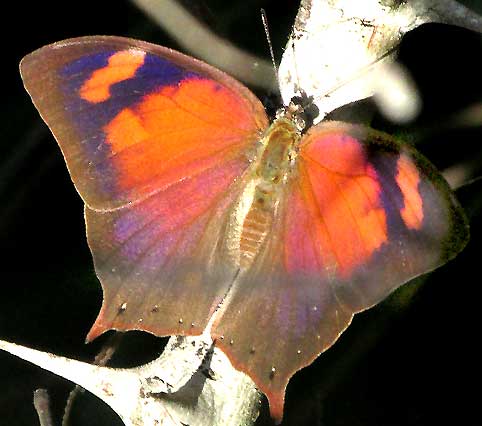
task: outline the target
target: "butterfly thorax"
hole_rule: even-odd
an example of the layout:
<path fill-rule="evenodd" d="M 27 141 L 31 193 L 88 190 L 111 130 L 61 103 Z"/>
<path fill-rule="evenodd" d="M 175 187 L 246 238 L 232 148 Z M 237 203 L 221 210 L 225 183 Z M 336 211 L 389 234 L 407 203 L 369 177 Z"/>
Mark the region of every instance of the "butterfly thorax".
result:
<path fill-rule="evenodd" d="M 256 173 L 261 179 L 264 186 L 268 187 L 279 184 L 285 178 L 294 159 L 295 151 L 301 136 L 299 131 L 291 119 L 279 118 L 269 127 L 262 141 L 263 147 L 259 157 L 260 159 Z"/>
<path fill-rule="evenodd" d="M 251 265 L 262 246 L 271 229 L 283 188 L 292 167 L 296 153 L 296 149 L 301 137 L 300 132 L 292 120 L 281 117 L 274 121 L 261 140 L 261 147 L 258 153 L 257 159 L 252 166 L 254 170 L 251 180 L 250 190 L 243 193 L 245 209 L 245 213 L 239 235 L 239 263 L 241 268 L 247 268 Z"/>

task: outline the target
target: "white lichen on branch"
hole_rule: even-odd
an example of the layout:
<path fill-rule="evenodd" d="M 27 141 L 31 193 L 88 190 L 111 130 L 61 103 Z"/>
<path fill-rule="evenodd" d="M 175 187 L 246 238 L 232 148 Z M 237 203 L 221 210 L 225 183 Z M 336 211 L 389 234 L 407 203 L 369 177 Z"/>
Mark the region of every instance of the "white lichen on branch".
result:
<path fill-rule="evenodd" d="M 309 95 L 314 96 L 320 112 L 319 121 L 328 113 L 343 105 L 378 94 L 379 106 L 390 118 L 399 121 L 406 121 L 414 118 L 420 107 L 420 101 L 409 76 L 395 62 L 397 48 L 404 34 L 425 23 L 440 22 L 461 26 L 473 30 L 482 31 L 482 20 L 478 15 L 453 0 L 436 1 L 428 0 L 397 1 L 393 0 L 366 0 L 362 2 L 349 0 L 328 1 L 322 0 L 303 0 L 280 67 L 280 87 L 285 104 L 302 89 Z"/>

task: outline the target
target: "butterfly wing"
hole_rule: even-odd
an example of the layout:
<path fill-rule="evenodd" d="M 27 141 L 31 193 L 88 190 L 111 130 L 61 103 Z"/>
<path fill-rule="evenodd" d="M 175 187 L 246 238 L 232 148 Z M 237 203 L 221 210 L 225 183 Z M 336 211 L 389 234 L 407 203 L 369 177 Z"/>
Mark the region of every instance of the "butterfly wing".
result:
<path fill-rule="evenodd" d="M 21 73 L 26 89 L 59 143 L 75 186 L 86 204 L 87 234 L 97 273 L 103 286 L 104 300 L 101 312 L 87 338 L 93 338 L 110 328 L 122 330 L 141 329 L 160 335 L 200 333 L 235 273 L 219 242 L 244 172 L 249 165 L 250 150 L 268 122 L 260 101 L 245 87 L 225 74 L 201 62 L 171 50 L 140 41 L 115 37 L 85 37 L 60 42 L 40 49 L 25 57 L 21 64 Z"/>
<path fill-rule="evenodd" d="M 233 364 L 253 377 L 258 386 L 268 397 L 272 416 L 278 420 L 282 419 L 285 388 L 292 375 L 300 369 L 312 363 L 318 355 L 332 345 L 349 324 L 354 314 L 374 305 L 403 283 L 444 263 L 462 249 L 468 238 L 468 226 L 464 215 L 446 182 L 431 164 L 413 149 L 398 143 L 386 135 L 363 127 L 339 123 L 323 123 L 310 130 L 302 141 L 295 168 L 290 177 L 276 215 L 271 235 L 251 269 L 236 285 L 228 307 L 214 325 L 213 334 L 219 347 L 228 354 Z"/>

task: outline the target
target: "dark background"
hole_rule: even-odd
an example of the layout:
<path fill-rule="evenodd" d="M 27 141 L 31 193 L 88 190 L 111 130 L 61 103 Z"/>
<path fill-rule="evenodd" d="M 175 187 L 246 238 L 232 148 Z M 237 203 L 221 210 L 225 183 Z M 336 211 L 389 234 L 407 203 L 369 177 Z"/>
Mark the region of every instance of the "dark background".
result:
<path fill-rule="evenodd" d="M 74 36 L 100 34 L 129 36 L 176 48 L 176 44 L 160 29 L 127 1 L 102 1 L 84 0 L 80 2 L 36 2 L 11 4 L 2 17 L 14 25 L 12 30 L 2 26 L 2 82 L 0 164 L 0 339 L 83 360 L 92 360 L 105 338 L 88 345 L 82 343 L 101 305 L 101 290 L 94 273 L 84 233 L 82 203 L 72 185 L 58 147 L 24 91 L 18 72 L 18 63 L 23 55 L 45 44 Z M 472 238 L 467 248 L 453 261 L 436 271 L 403 287 L 382 304 L 356 317 L 353 324 L 334 346 L 312 365 L 294 376 L 288 387 L 284 425 L 426 425 L 439 423 L 473 425 L 480 424 L 479 380 L 481 355 L 479 347 L 481 294 L 478 261 L 481 251 L 481 230 L 482 184 L 476 180 L 458 189 L 457 194 L 470 219 Z M 477 125 L 446 126 L 452 116 L 482 100 L 481 36 L 469 31 L 442 25 L 427 25 L 405 36 L 401 49 L 401 58 L 413 73 L 423 96 L 424 110 L 415 123 L 404 127 L 392 126 L 375 113 L 373 124 L 380 128 L 409 135 L 419 149 L 442 170 L 455 165 L 471 168 L 470 178 L 478 178 L 482 167 L 482 112 Z M 276 58 L 280 58 L 297 8 L 298 1 L 212 0 L 185 1 L 185 6 L 219 35 L 262 57 L 269 58 L 259 14 L 260 6 L 267 9 Z M 72 384 L 6 353 L 0 351 L 0 425 L 38 425 L 32 402 L 33 389 L 45 386 L 51 395 L 54 415 L 59 425 L 64 403 Z M 128 333 L 113 364 L 134 365 L 157 357 L 165 341 L 142 333 Z M 71 425 L 121 425 L 108 408 L 94 398 L 84 396 L 77 402 Z M 259 425 L 271 425 L 264 402 Z M 263 101 L 272 95 L 256 91 Z"/>

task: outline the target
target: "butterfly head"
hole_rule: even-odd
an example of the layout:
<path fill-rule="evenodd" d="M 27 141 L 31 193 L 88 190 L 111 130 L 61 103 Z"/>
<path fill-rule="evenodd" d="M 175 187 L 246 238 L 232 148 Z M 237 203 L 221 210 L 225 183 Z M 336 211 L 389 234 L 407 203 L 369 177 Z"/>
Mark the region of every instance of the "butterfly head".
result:
<path fill-rule="evenodd" d="M 299 95 L 293 97 L 288 105 L 278 110 L 276 114 L 276 118 L 285 117 L 293 121 L 300 132 L 304 132 L 312 126 L 314 121 L 319 116 L 319 110 L 313 101 L 313 96 L 308 96 L 304 90 L 300 89 L 299 91 Z"/>

